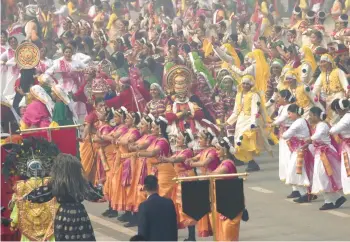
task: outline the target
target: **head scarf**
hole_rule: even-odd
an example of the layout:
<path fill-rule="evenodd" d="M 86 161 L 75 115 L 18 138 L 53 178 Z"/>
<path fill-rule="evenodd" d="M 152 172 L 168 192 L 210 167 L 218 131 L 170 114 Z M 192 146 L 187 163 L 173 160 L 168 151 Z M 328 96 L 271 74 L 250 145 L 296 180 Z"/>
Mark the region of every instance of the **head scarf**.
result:
<path fill-rule="evenodd" d="M 281 70 L 284 66 L 284 64 L 282 60 L 277 58 L 275 60 L 274 58 L 271 64 L 271 67 L 276 66 L 281 68 Z"/>
<path fill-rule="evenodd" d="M 287 78 L 292 78 L 296 80 L 298 82 L 296 83 L 301 83 L 301 80 L 298 74 L 297 70 L 293 69 L 288 71 L 287 71 L 285 75 L 284 74 L 284 79 L 283 81 L 285 82 Z M 283 89 L 287 88 L 286 86 L 285 88 L 281 88 Z"/>
<path fill-rule="evenodd" d="M 253 76 L 249 75 L 246 75 L 242 77 L 241 81 L 242 85 L 244 83 L 249 83 L 252 87 L 253 88 L 255 84 L 255 81 Z"/>
<path fill-rule="evenodd" d="M 54 107 L 54 103 L 51 98 L 43 88 L 39 85 L 35 85 L 31 87 L 30 90 L 31 95 L 44 104 L 45 104 L 51 116 L 52 116 Z"/>
<path fill-rule="evenodd" d="M 304 57 L 303 62 L 304 62 L 308 63 L 311 67 L 312 68 L 312 72 L 314 72 L 316 70 L 317 66 L 317 64 L 311 49 L 307 46 L 303 46 L 299 51 L 304 53 Z"/>
<path fill-rule="evenodd" d="M 237 86 L 240 84 L 230 75 L 225 75 L 222 79 L 222 81 L 226 79 L 227 79 L 231 80 L 233 84 L 232 88 L 235 92 Z"/>
<path fill-rule="evenodd" d="M 332 67 L 333 69 L 336 68 L 336 65 L 332 56 L 328 54 L 323 54 L 321 57 L 320 61 L 325 61 L 332 64 Z"/>
<path fill-rule="evenodd" d="M 256 89 L 260 92 L 266 92 L 267 88 L 267 84 L 270 74 L 270 68 L 267 62 L 263 51 L 259 49 L 255 49 L 254 51 L 247 54 L 248 57 L 252 57 L 255 60 L 256 64 L 256 70 L 255 77 L 258 77 L 255 84 L 256 84 Z"/>

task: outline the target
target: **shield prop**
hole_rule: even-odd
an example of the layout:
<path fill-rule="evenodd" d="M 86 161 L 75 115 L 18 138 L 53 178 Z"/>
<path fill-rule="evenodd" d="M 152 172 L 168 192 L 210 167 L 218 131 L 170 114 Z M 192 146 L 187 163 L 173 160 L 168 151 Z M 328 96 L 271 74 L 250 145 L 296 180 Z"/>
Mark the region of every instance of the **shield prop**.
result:
<path fill-rule="evenodd" d="M 234 178 L 230 179 L 216 180 L 215 182 L 215 186 L 217 211 L 226 217 L 230 219 L 234 219 L 238 214 L 244 210 L 245 206 L 244 202 L 244 198 L 243 179 L 239 178 Z"/>
<path fill-rule="evenodd" d="M 210 182 L 209 180 L 203 180 L 201 181 L 187 181 L 181 183 L 182 195 L 182 200 L 183 212 L 194 219 L 198 221 L 204 216 L 211 211 L 209 190 Z"/>

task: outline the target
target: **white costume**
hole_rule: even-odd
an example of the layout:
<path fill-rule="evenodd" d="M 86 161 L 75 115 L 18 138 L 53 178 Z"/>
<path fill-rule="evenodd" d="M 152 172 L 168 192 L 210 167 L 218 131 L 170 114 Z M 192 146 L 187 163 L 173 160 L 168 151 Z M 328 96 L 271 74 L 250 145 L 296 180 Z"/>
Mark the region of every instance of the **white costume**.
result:
<path fill-rule="evenodd" d="M 286 180 L 286 184 L 298 186 L 298 190 L 301 196 L 305 195 L 307 193 L 307 189 L 310 185 L 310 181 L 306 172 L 305 164 L 305 160 L 303 160 L 303 164 L 301 168 L 301 174 L 297 174 L 298 153 L 300 149 L 303 144 L 302 140 L 304 140 L 310 137 L 310 131 L 307 122 L 304 118 L 299 118 L 293 122 L 293 123 L 286 132 L 283 133 L 282 138 L 286 140 L 290 140 L 294 137 L 298 141 L 292 151 L 291 157 L 288 166 L 287 164 Z"/>
<path fill-rule="evenodd" d="M 1 80 L 1 95 L 8 96 L 12 96 L 16 93 L 15 92 L 14 86 L 16 81 L 19 77 L 20 72 L 18 68 L 14 58 L 15 56 L 15 52 L 12 48 L 8 48 L 6 51 L 1 54 L 0 58 L 2 67 Z"/>
<path fill-rule="evenodd" d="M 53 60 L 46 57 L 45 58 L 44 60 L 40 60 L 37 66 L 36 67 L 37 71 L 40 73 L 45 73 L 47 69 L 51 67 L 53 64 Z"/>
<path fill-rule="evenodd" d="M 82 62 L 77 60 L 73 60 L 69 62 L 64 59 L 65 58 L 61 58 L 59 59 L 54 61 L 52 66 L 45 71 L 45 74 L 47 74 L 51 76 L 55 76 L 58 81 L 58 85 L 59 84 L 63 87 L 66 92 L 73 92 L 73 93 L 77 91 L 80 84 L 79 78 L 77 78 L 79 75 L 78 70 L 84 69 L 87 65 L 83 63 Z"/>
<path fill-rule="evenodd" d="M 51 76 L 55 76 L 58 81 L 58 84 L 61 85 L 65 92 L 71 92 L 75 93 L 78 89 L 81 83 L 79 70 L 85 69 L 87 65 L 82 62 L 77 60 L 73 60 L 69 62 L 62 58 L 61 59 L 55 60 L 50 68 L 46 70 L 45 74 L 47 74 Z M 85 104 L 81 102 L 75 102 L 73 106 L 74 106 L 75 111 L 79 118 L 79 121 L 83 121 L 87 113 Z"/>
<path fill-rule="evenodd" d="M 304 84 L 308 85 L 309 84 L 313 74 L 312 69 L 309 63 L 305 62 L 302 62 L 300 70 L 300 74 L 301 80 Z"/>
<path fill-rule="evenodd" d="M 69 11 L 67 6 L 66 5 L 62 5 L 59 10 L 58 10 L 53 13 L 54 15 L 58 15 L 59 17 L 59 28 L 57 32 L 57 36 L 61 36 L 64 32 L 63 25 L 64 20 L 69 16 Z"/>
<path fill-rule="evenodd" d="M 315 194 L 323 193 L 325 198 L 325 203 L 335 203 L 337 199 L 342 196 L 337 193 L 341 188 L 341 174 L 340 159 L 335 148 L 331 143 L 331 139 L 329 133 L 330 128 L 328 124 L 324 122 L 319 122 L 316 126 L 314 134 L 310 137 L 313 142 L 314 150 L 314 169 L 312 187 L 312 193 Z"/>
<path fill-rule="evenodd" d="M 342 139 L 341 152 L 341 178 L 343 190 L 344 194 L 350 194 L 350 172 L 349 168 L 347 173 L 346 164 L 348 163 L 350 154 L 350 113 L 348 112 L 341 118 L 339 122 L 334 125 L 330 130 L 331 135 L 332 134 L 338 134 L 340 135 Z"/>
<path fill-rule="evenodd" d="M 279 142 L 279 177 L 281 181 L 285 181 L 286 177 L 287 167 L 290 162 L 291 152 L 288 145 L 286 141 L 283 137 L 280 137 Z M 273 123 L 274 126 L 279 126 L 280 130 L 279 128 L 281 135 L 285 131 L 292 125 L 293 121 L 289 119 L 288 115 L 288 111 L 287 111 L 290 104 L 286 104 L 288 105 L 280 106 L 280 107 L 278 111 L 278 115 Z"/>
<path fill-rule="evenodd" d="M 259 112 L 259 107 L 257 103 L 261 102 L 259 95 L 255 92 L 244 94 L 240 91 L 235 98 L 240 97 L 242 102 L 238 102 L 237 99 L 236 100 L 234 108 L 232 115 L 228 118 L 226 122 L 230 125 L 232 125 L 236 123 L 235 133 L 234 138 L 235 136 L 235 143 L 241 142 L 240 138 L 243 134 L 245 132 L 251 130 L 251 125 L 255 125 L 256 127 L 260 124 L 257 123 L 258 121 L 256 114 Z M 242 108 L 244 104 L 245 95 L 251 95 L 251 109 L 249 114 L 244 112 L 243 108 Z M 239 105 L 241 104 L 242 106 Z"/>

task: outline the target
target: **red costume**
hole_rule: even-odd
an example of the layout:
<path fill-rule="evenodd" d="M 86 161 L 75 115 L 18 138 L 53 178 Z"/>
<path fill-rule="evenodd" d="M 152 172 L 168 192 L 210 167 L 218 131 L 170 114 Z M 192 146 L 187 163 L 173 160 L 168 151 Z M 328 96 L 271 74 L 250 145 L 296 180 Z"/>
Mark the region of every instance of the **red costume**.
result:
<path fill-rule="evenodd" d="M 88 99 L 86 95 L 86 91 L 88 82 L 85 79 L 78 89 L 73 95 L 76 102 L 81 102 L 85 103 L 86 107 L 87 113 L 91 113 L 93 111 L 93 107 L 88 101 Z"/>
<path fill-rule="evenodd" d="M 185 128 L 191 128 L 192 132 L 194 133 L 198 132 L 197 128 L 196 127 L 196 121 L 200 122 L 204 118 L 204 114 L 202 110 L 194 103 L 187 101 L 189 102 L 182 103 L 178 103 L 175 101 L 173 105 L 170 105 L 171 108 L 168 107 L 165 116 L 168 121 L 170 125 L 175 122 L 176 122 L 176 126 L 181 130 L 179 131 L 183 132 L 187 129 Z M 185 109 L 190 110 L 192 114 L 188 117 L 186 118 L 180 117 L 180 113 L 184 111 Z M 189 127 L 185 126 L 189 125 Z"/>
<path fill-rule="evenodd" d="M 148 91 L 143 87 L 142 83 L 138 83 L 138 79 L 133 77 L 131 81 L 128 77 L 122 77 L 119 81 L 121 85 L 127 86 L 127 88 L 125 89 L 117 96 L 105 101 L 105 102 L 108 107 L 112 107 L 116 109 L 117 109 L 123 106 L 129 111 L 135 112 L 139 112 L 143 113 L 145 107 L 147 103 L 147 102 L 151 100 L 151 97 Z"/>
<path fill-rule="evenodd" d="M 15 183 L 18 179 L 18 177 L 11 177 L 7 180 L 6 181 L 5 177 L 3 173 L 1 176 L 1 207 L 5 207 L 5 211 L 1 213 L 1 217 L 4 218 L 9 219 L 10 217 L 11 212 L 8 206 L 8 205 L 12 198 L 13 190 L 12 188 Z M 1 241 L 18 241 L 20 237 L 18 233 L 10 230 L 10 226 L 5 226 L 1 223 Z M 3 167 L 8 151 L 3 147 L 1 147 L 1 173 L 3 168 Z"/>

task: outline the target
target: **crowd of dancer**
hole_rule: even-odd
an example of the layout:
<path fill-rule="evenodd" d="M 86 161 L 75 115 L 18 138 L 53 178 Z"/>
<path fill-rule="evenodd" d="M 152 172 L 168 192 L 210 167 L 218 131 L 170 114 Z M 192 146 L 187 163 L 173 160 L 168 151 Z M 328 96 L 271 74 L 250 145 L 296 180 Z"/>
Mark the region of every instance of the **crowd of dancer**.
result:
<path fill-rule="evenodd" d="M 341 0 L 283 1 L 260 0 L 256 1 L 231 0 L 193 1 L 130 1 L 116 0 L 112 3 L 103 0 L 83 1 L 77 0 L 59 1 L 60 7 L 52 10 L 53 2 L 40 0 L 33 2 L 20 1 L 15 6 L 10 0 L 4 10 L 19 17 L 14 20 L 9 15 L 1 21 L 10 23 L 1 33 L 1 104 L 12 111 L 2 115 L 3 120 L 15 120 L 21 130 L 36 127 L 53 127 L 84 123 L 84 129 L 79 132 L 79 153 L 83 170 L 88 181 L 103 189 L 104 197 L 101 201 L 107 201 L 109 206 L 102 216 L 116 217 L 128 227 L 137 225 L 138 207 L 146 198 L 143 188 L 144 178 L 151 173 L 159 179 L 159 195 L 172 199 L 177 210 L 179 228 L 188 227 L 188 240 L 195 240 L 195 226 L 200 237 L 210 236 L 215 225 L 218 240 L 237 240 L 242 213 L 232 220 L 220 215 L 218 221 L 211 221 L 208 215 L 197 222 L 182 212 L 181 187 L 173 181 L 174 177 L 214 174 L 237 173 L 236 166 L 247 165 L 246 172 L 260 171 L 260 167 L 254 159 L 264 152 L 272 153 L 272 145 L 279 145 L 279 178 L 293 189 L 289 197 L 297 203 L 311 202 L 321 193 L 325 201 L 320 210 L 337 209 L 346 201 L 345 195 L 350 193 L 350 104 L 348 99 L 350 94 L 349 37 L 348 19 L 349 3 Z M 31 69 L 19 68 L 15 54 L 24 43 L 31 43 L 40 50 L 40 58 L 36 67 Z M 2 125 L 3 132 L 8 132 L 8 125 Z"/>

